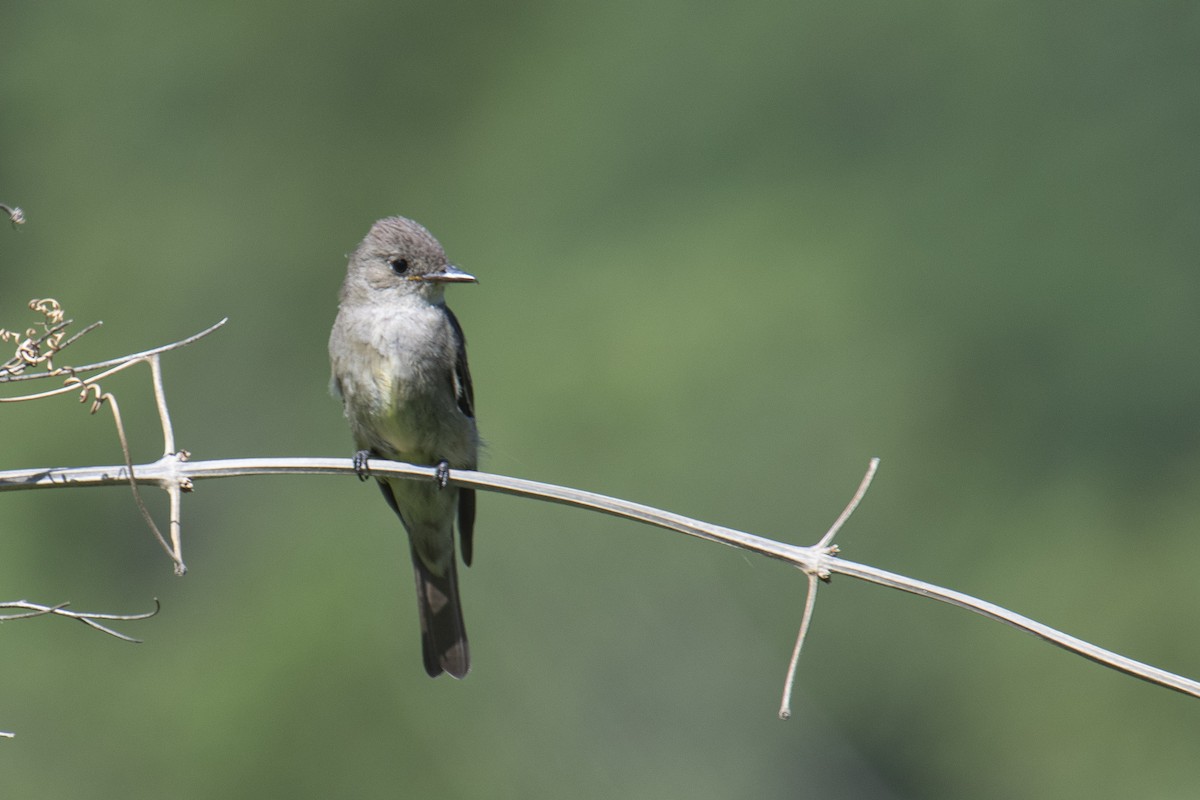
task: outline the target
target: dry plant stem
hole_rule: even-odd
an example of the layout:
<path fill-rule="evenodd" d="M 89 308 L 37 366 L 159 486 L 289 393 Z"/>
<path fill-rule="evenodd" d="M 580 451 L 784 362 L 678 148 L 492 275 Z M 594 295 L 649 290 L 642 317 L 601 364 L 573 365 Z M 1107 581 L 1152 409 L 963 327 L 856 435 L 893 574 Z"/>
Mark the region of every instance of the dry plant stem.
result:
<path fill-rule="evenodd" d="M 108 361 L 47 372 L 4 377 L 2 382 L 69 375 L 63 387 L 44 392 L 13 397 L 0 398 L 0 402 L 16 402 L 41 399 L 80 390 L 82 402 L 91 396 L 93 400 L 91 412 L 95 413 L 101 405 L 108 404 L 113 416 L 125 461 L 126 477 L 138 509 L 152 534 L 171 558 L 177 575 L 186 574 L 186 566 L 183 562 L 180 519 L 182 492 L 191 490 L 190 482 L 177 477 L 157 484 L 168 493 L 170 502 L 169 520 L 170 544 L 154 521 L 139 491 L 135 468 L 132 463 L 128 441 L 116 399 L 111 393 L 101 393 L 99 382 L 138 363 L 147 363 L 151 369 L 152 384 L 164 440 L 164 459 L 175 452 L 174 435 L 164 391 L 160 358 L 161 354 L 187 345 L 211 333 L 226 323 L 227 318 L 198 333 L 173 343 Z M 100 323 L 95 323 L 67 341 L 68 345 Z M 97 370 L 104 370 L 98 374 L 83 378 L 78 375 Z M 187 458 L 181 452 L 180 459 Z"/>
<path fill-rule="evenodd" d="M 814 547 L 821 548 L 830 547 L 833 539 L 845 523 L 857 508 L 868 490 L 878 468 L 881 460 L 877 457 L 870 459 L 867 471 L 851 500 L 841 514 L 827 532 Z"/>
<path fill-rule="evenodd" d="M 91 364 L 76 366 L 61 370 L 5 376 L 0 380 L 0 384 L 29 380 L 60 377 L 67 373 L 77 374 L 104 369 L 136 361 L 184 347 L 214 332 L 227 322 L 229 318 L 224 318 L 210 327 L 184 339 L 172 343 L 125 356 Z M 67 341 L 74 341 L 85 332 L 101 324 L 95 323 Z M 98 379 L 97 375 L 92 380 Z"/>
<path fill-rule="evenodd" d="M 186 572 L 177 541 L 173 542 L 176 548 L 167 542 L 154 520 L 139 491 L 137 481 L 133 479 L 135 474 L 127 438 L 116 398 L 110 392 L 97 397 L 96 405 L 107 403 L 112 413 L 129 478 L 129 483 L 135 503 L 145 522 L 155 538 L 174 562 L 176 574 L 181 575 Z M 176 493 L 179 487 L 173 486 L 167 491 Z"/>
<path fill-rule="evenodd" d="M 159 375 L 154 369 L 157 355 L 129 362 L 87 379 L 81 379 L 75 376 L 68 378 L 64 389 L 80 391 L 80 401 L 84 403 L 90 395 L 92 399 L 91 413 L 95 414 L 101 406 L 107 405 L 112 414 L 127 472 L 128 480 L 135 503 L 145 522 L 156 539 L 174 562 L 176 572 L 181 575 L 186 571 L 179 549 L 168 544 L 152 517 L 139 491 L 137 481 L 133 479 L 135 473 L 127 438 L 117 400 L 111 393 L 101 393 L 98 381 L 114 373 L 145 360 L 150 361 L 153 374 L 157 379 Z M 23 399 L 35 399 L 45 395 L 34 395 Z M 164 422 L 164 429 L 169 429 L 169 419 Z M 175 491 L 178 487 L 172 487 L 167 491 Z M 160 411 L 165 410 L 165 405 L 160 405 Z M 162 390 L 157 384 L 155 389 Z"/>
<path fill-rule="evenodd" d="M 103 321 L 96 321 L 86 326 L 78 332 L 67 339 L 59 345 L 58 352 L 60 352 L 87 334 L 103 325 Z"/>
<path fill-rule="evenodd" d="M 164 392 L 160 360 L 158 352 L 146 357 L 151 369 L 153 386 L 156 404 L 159 413 L 164 441 L 164 456 L 175 452 L 174 436 Z"/>
<path fill-rule="evenodd" d="M 17 379 L 17 376 L 23 375 L 27 364 L 17 357 L 0 366 L 0 382 L 6 382 Z M 65 349 L 88 333 L 101 326 L 102 322 L 98 321 L 92 323 L 65 340 L 58 343 L 47 356 L 46 364 L 49 358 L 55 357 Z M 72 324 L 74 320 L 66 320 L 49 328 L 40 336 L 30 342 L 40 350 L 45 343 L 64 331 Z M 67 374 L 70 370 L 64 369 L 46 373 L 37 373 L 35 377 L 52 374 Z"/>
<path fill-rule="evenodd" d="M 96 630 L 130 643 L 141 643 L 141 640 L 127 636 L 99 622 L 99 620 L 112 621 L 125 621 L 142 620 L 155 616 L 162 608 L 156 597 L 154 611 L 137 614 L 116 614 L 72 611 L 67 609 L 68 603 L 63 603 L 51 606 L 33 603 L 24 600 L 0 602 L 0 609 L 21 609 L 22 613 L 0 615 L 0 622 L 12 621 L 47 615 L 55 615 L 75 619 Z M 15 738 L 15 732 L 0 731 L 0 738 Z"/>
<path fill-rule="evenodd" d="M 65 331 L 74 321 L 66 319 L 61 305 L 53 298 L 34 298 L 27 303 L 28 309 L 41 315 L 43 319 L 25 328 L 0 329 L 0 340 L 16 345 L 13 356 L 0 365 L 0 380 L 15 374 L 19 374 L 43 364 L 47 370 L 54 371 L 53 360 L 61 351 L 90 330 L 96 328 L 96 323 L 64 342 Z"/>
<path fill-rule="evenodd" d="M 9 217 L 10 221 L 14 228 L 25 223 L 26 218 L 22 209 L 15 206 L 11 207 L 4 204 L 0 204 L 0 210 Z"/>
<path fill-rule="evenodd" d="M 805 605 L 800 626 L 787 671 L 781 704 L 778 713 L 779 718 L 783 720 L 791 719 L 791 697 L 794 686 L 795 676 L 802 647 L 807 635 L 814 610 L 819 578 L 815 573 L 806 572 L 807 586 Z"/>
<path fill-rule="evenodd" d="M 1200 699 L 1200 683 L 1101 648 L 996 605 L 959 592 L 872 567 L 841 559 L 818 548 L 795 546 L 700 521 L 625 500 L 559 486 L 480 472 L 451 470 L 450 483 L 585 508 L 679 532 L 781 560 L 812 574 L 840 574 L 955 605 L 1031 634 L 1112 669 Z M 186 462 L 181 455 L 169 455 L 154 463 L 135 467 L 137 482 L 160 485 L 174 480 L 186 484 L 194 480 L 255 475 L 304 474 L 356 474 L 350 458 L 279 458 Z M 128 468 L 121 466 L 37 469 L 0 472 L 0 491 L 92 485 L 121 485 L 129 480 Z M 436 468 L 373 459 L 370 466 L 372 475 L 434 480 L 438 476 Z"/>
<path fill-rule="evenodd" d="M 97 620 L 114 621 L 125 621 L 142 620 L 155 616 L 161 607 L 157 599 L 155 599 L 155 609 L 150 612 L 123 615 L 104 613 L 71 611 L 67 609 L 68 603 L 63 603 L 51 606 L 33 603 L 24 600 L 0 602 L 0 609 L 22 609 L 24 613 L 4 615 L 0 615 L 0 622 L 23 619 L 50 614 L 78 620 L 92 628 L 127 642 L 141 643 L 141 640 L 124 635 L 102 624 Z"/>
<path fill-rule="evenodd" d="M 40 373 L 33 377 L 43 377 L 47 376 L 58 377 L 67 376 L 63 386 L 42 392 L 31 394 L 8 397 L 0 397 L 0 402 L 21 402 L 38 400 L 79 391 L 82 387 L 97 386 L 99 382 L 141 362 L 140 358 L 124 362 L 103 372 L 85 379 L 77 377 L 82 370 L 72 368 L 58 373 Z M 14 376 L 11 380 L 18 380 L 27 376 Z"/>
<path fill-rule="evenodd" d="M 182 492 L 191 490 L 190 482 L 174 480 L 159 484 L 168 494 L 170 503 L 168 524 L 171 541 L 168 551 L 174 562 L 176 575 L 181 576 L 187 572 L 182 557 L 181 516 Z M 150 365 L 156 405 L 159 415 L 164 443 L 163 458 L 176 454 L 174 436 L 168 408 L 165 397 L 159 353 L 154 353 L 146 358 Z M 139 501 L 148 524 L 162 543 L 162 537 L 145 508 Z M 180 458 L 186 461 L 187 453 L 180 453 Z M 130 465 L 130 475 L 134 470 Z"/>
<path fill-rule="evenodd" d="M 778 714 L 781 719 L 786 720 L 791 717 L 791 697 L 800 654 L 810 626 L 819 585 L 818 581 L 828 581 L 831 575 L 826 571 L 805 569 L 807 580 L 806 600 L 802 619 L 788 667 L 780 708 Z M 877 457 L 870 460 L 868 468 L 855 493 L 843 511 L 825 534 L 813 548 L 832 556 L 838 552 L 837 547 L 832 544 L 832 540 L 857 508 L 868 490 L 881 461 Z"/>

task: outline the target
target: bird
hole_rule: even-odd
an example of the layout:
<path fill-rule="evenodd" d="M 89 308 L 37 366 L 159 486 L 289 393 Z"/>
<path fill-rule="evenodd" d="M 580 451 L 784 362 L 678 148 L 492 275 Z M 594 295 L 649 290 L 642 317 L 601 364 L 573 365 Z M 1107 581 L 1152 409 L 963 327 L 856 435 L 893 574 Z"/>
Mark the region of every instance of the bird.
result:
<path fill-rule="evenodd" d="M 470 657 L 459 595 L 454 530 L 456 522 L 464 565 L 471 565 L 476 507 L 475 489 L 448 485 L 449 469 L 476 469 L 480 444 L 474 412 L 474 395 L 462 327 L 443 299 L 447 284 L 476 282 L 476 277 L 449 263 L 442 245 L 426 228 L 409 218 L 394 216 L 377 220 L 349 258 L 329 345 L 332 392 L 340 399 L 357 449 L 353 461 L 361 479 L 369 478 L 369 459 L 377 458 L 437 467 L 435 480 L 381 477 L 376 480 L 389 507 L 396 513 L 408 535 L 417 591 L 424 667 L 432 678 L 444 673 L 462 679 L 470 669 Z"/>

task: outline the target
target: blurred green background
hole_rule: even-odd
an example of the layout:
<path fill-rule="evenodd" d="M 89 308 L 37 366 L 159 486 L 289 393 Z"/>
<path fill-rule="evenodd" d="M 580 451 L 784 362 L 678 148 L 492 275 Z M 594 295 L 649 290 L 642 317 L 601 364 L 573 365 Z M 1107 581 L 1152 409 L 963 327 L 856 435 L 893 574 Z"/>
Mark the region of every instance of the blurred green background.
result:
<path fill-rule="evenodd" d="M 1200 369 L 1200 13 L 1194 3 L 442 3 L 74 3 L 0 5 L 0 202 L 24 206 L 30 222 L 19 232 L 0 225 L 0 326 L 30 325 L 29 297 L 57 296 L 77 321 L 106 323 L 69 352 L 76 364 L 167 343 L 229 316 L 225 329 L 164 363 L 179 444 L 199 458 L 351 455 L 350 437 L 327 387 L 325 343 L 347 254 L 375 218 L 400 212 L 424 222 L 481 284 L 449 293 L 469 340 L 488 470 L 604 492 L 799 544 L 815 541 L 847 501 L 871 455 L 884 459 L 875 487 L 840 539 L 846 557 L 964 590 L 1163 668 L 1200 677 Z M 778 563 L 596 515 L 491 494 L 481 497 L 475 562 L 462 581 L 475 668 L 467 681 L 429 680 L 421 670 L 410 567 L 402 533 L 372 485 L 315 476 L 205 482 L 185 502 L 187 577 L 177 580 L 122 489 L 5 493 L 0 595 L 118 613 L 164 604 L 157 619 L 120 628 L 147 641 L 131 646 L 52 618 L 4 625 L 0 686 L 0 783 L 5 797 L 182 798 L 342 797 L 689 798 L 1195 797 L 1198 702 L 1125 677 L 961 611 L 840 578 L 822 593 L 790 723 L 774 717 L 802 600 L 803 576 Z M 2 468 L 117 462 L 112 422 L 65 400 L 1 408 Z M 113 380 L 142 461 L 160 448 L 144 369 Z"/>

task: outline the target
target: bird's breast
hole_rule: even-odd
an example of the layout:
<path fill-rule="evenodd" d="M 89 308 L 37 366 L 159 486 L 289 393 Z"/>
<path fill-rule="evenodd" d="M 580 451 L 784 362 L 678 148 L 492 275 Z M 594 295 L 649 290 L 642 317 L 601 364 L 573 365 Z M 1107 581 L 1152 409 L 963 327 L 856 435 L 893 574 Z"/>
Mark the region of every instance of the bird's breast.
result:
<path fill-rule="evenodd" d="M 453 330 L 443 312 L 435 306 L 416 307 L 389 306 L 344 322 L 346 348 L 332 357 L 335 382 L 339 386 L 357 444 L 396 459 L 427 464 L 445 459 L 455 466 L 473 466 L 477 440 L 473 421 L 459 411 L 454 393 L 453 374 L 457 344 Z"/>

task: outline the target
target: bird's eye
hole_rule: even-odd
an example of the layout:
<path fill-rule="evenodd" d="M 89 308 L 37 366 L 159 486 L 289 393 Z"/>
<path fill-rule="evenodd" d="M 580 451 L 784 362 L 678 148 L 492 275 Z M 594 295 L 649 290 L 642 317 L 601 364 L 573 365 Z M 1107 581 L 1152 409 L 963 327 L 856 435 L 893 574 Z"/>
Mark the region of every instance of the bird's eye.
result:
<path fill-rule="evenodd" d="M 389 265 L 394 273 L 404 275 L 409 269 L 409 264 L 406 258 L 398 257 L 393 257 L 388 259 Z"/>

